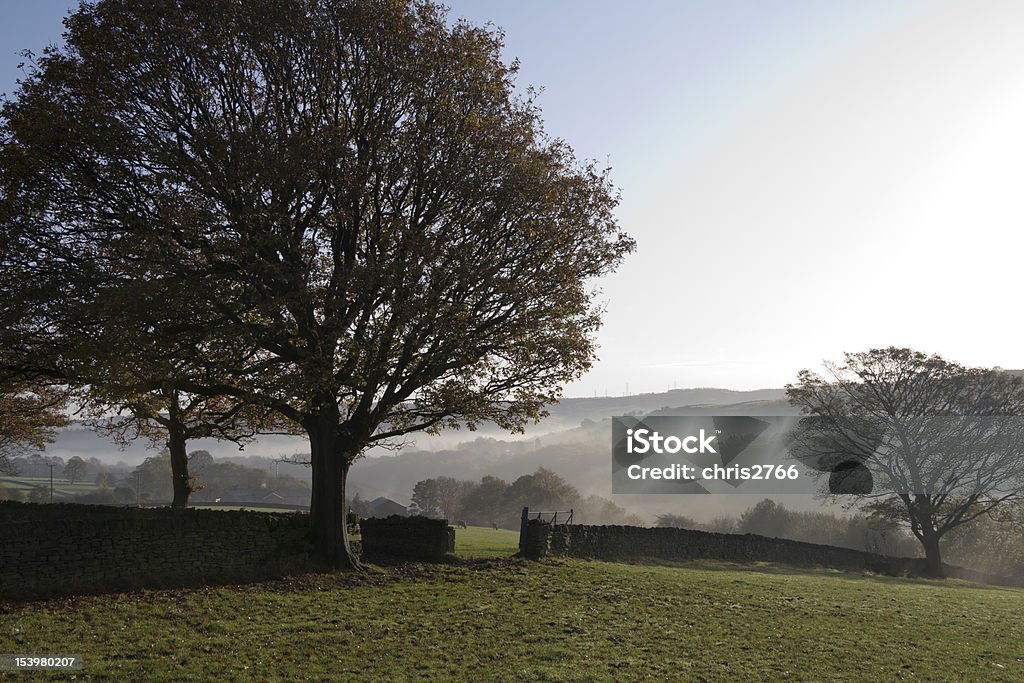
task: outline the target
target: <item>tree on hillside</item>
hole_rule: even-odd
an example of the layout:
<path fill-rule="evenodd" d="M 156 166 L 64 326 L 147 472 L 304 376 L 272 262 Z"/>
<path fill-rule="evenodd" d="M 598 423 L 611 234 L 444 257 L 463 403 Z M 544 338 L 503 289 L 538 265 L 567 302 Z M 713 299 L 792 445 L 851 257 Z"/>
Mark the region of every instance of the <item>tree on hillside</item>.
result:
<path fill-rule="evenodd" d="M 533 510 L 552 511 L 569 510 L 581 498 L 578 490 L 551 470 L 541 467 L 532 474 L 519 477 L 510 485 L 506 496 L 507 504 L 517 512 L 523 507 L 529 507 Z"/>
<path fill-rule="evenodd" d="M 509 484 L 502 479 L 486 474 L 477 485 L 467 492 L 461 502 L 460 517 L 472 525 L 481 526 L 487 526 L 505 521 L 506 513 L 504 502 Z"/>
<path fill-rule="evenodd" d="M 1024 380 L 997 370 L 968 368 L 933 355 L 893 347 L 846 354 L 843 364 L 826 363 L 826 376 L 802 370 L 796 383 L 786 386 L 790 401 L 807 415 L 793 434 L 793 454 L 829 474 L 831 493 L 849 493 L 876 512 L 905 523 L 924 547 L 929 575 L 943 576 L 940 541 L 948 532 L 1020 497 L 1024 487 L 1024 398 Z"/>
<path fill-rule="evenodd" d="M 158 381 L 144 373 L 135 384 L 138 391 L 170 388 L 274 409 L 309 434 L 313 472 L 312 539 L 320 554 L 338 566 L 354 566 L 343 519 L 348 469 L 367 447 L 413 432 L 491 422 L 513 431 L 540 417 L 565 383 L 581 375 L 594 359 L 593 333 L 601 321 L 590 285 L 633 247 L 612 216 L 616 196 L 604 171 L 576 161 L 568 145 L 544 136 L 538 109 L 514 93 L 515 67 L 501 62 L 501 34 L 460 21 L 449 23 L 443 9 L 429 2 L 357 0 L 216 0 L 200 3 L 104 0 L 82 5 L 68 20 L 65 47 L 48 50 L 3 109 L 0 172 L 5 191 L 0 216 L 6 242 L 0 290 L 18 305 L 14 344 L 24 361 L 53 335 L 73 346 L 77 329 L 90 326 L 158 337 L 162 353 L 182 364 L 183 374 Z M 134 301 L 138 316 L 125 316 L 115 303 Z"/>
<path fill-rule="evenodd" d="M 146 502 L 163 502 L 169 500 L 173 495 L 173 488 L 169 453 L 165 449 L 157 455 L 148 457 L 133 470 L 132 477 L 124 481 L 123 485 L 137 493 L 138 500 Z"/>
<path fill-rule="evenodd" d="M 456 516 L 460 515 L 461 502 L 466 495 L 474 486 L 472 482 L 457 480 L 451 477 L 438 477 L 421 481 L 415 485 L 411 501 L 411 507 L 414 514 L 442 518 L 454 521 Z"/>
<path fill-rule="evenodd" d="M 952 530 L 943 540 L 943 551 L 954 563 L 988 573 L 994 576 L 1020 576 L 1024 570 L 1024 507 L 1018 501 L 1004 506 L 990 514 L 982 515 L 969 525 L 964 525 Z"/>
<path fill-rule="evenodd" d="M 415 485 L 410 503 L 410 513 L 412 514 L 438 518 L 442 516 L 441 509 L 442 505 L 436 479 L 419 480 Z"/>
<path fill-rule="evenodd" d="M 121 387 L 97 383 L 91 386 L 90 396 L 95 404 L 94 412 L 100 413 L 90 424 L 97 431 L 111 436 L 123 447 L 133 440 L 142 437 L 148 439 L 154 446 L 166 448 L 170 459 L 173 497 L 171 507 L 187 507 L 189 498 L 198 482 L 196 472 L 189 465 L 188 442 L 195 439 L 214 438 L 235 443 L 241 448 L 257 434 L 286 428 L 281 419 L 275 420 L 264 409 L 231 400 L 223 396 L 207 396 L 189 393 L 170 388 L 141 393 L 125 393 Z M 120 410 L 120 414 L 108 415 L 110 409 Z"/>
<path fill-rule="evenodd" d="M 347 508 L 350 514 L 354 515 L 361 518 L 372 516 L 372 510 L 367 501 L 363 500 L 360 494 L 358 492 L 347 502 Z"/>
<path fill-rule="evenodd" d="M 646 526 L 647 524 L 643 517 L 631 513 L 611 500 L 597 495 L 593 494 L 574 502 L 570 507 L 574 510 L 574 523 L 599 525 L 606 524 L 637 526 Z"/>
<path fill-rule="evenodd" d="M 69 479 L 72 484 L 85 477 L 88 467 L 85 461 L 80 456 L 72 456 L 65 464 L 63 473 L 65 477 Z"/>
<path fill-rule="evenodd" d="M 732 534 L 737 533 L 738 529 L 738 520 L 733 516 L 725 514 L 715 515 L 709 522 L 707 522 L 701 525 L 702 529 L 710 532 Z"/>
<path fill-rule="evenodd" d="M 755 534 L 768 537 L 787 537 L 789 529 L 790 513 L 781 505 L 770 499 L 763 499 L 752 507 L 743 512 L 740 517 L 737 525 L 739 533 L 750 534 Z"/>

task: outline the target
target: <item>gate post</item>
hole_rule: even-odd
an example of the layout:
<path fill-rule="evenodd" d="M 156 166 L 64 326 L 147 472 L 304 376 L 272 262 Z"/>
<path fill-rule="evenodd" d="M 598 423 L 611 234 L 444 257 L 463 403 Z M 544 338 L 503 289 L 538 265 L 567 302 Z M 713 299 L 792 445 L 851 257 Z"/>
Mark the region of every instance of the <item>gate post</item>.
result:
<path fill-rule="evenodd" d="M 521 520 L 519 542 L 519 553 L 525 555 L 526 550 L 528 523 L 529 509 L 528 507 L 523 507 L 521 515 Z"/>

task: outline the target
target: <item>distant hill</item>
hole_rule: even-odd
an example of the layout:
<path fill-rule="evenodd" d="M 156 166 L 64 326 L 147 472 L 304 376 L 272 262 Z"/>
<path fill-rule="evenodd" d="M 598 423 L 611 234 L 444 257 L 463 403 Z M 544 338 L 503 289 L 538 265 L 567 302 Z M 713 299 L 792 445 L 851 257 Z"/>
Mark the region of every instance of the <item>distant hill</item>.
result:
<path fill-rule="evenodd" d="M 785 389 L 764 389 L 749 391 L 737 391 L 715 388 L 674 389 L 666 392 L 612 397 L 566 398 L 549 408 L 550 421 L 577 424 L 584 419 L 598 420 L 605 417 L 632 414 L 651 414 L 673 408 L 732 405 L 753 402 L 774 402 L 785 401 Z"/>
<path fill-rule="evenodd" d="M 348 490 L 368 500 L 383 496 L 403 505 L 409 501 L 415 482 L 440 475 L 477 481 L 486 474 L 510 480 L 546 466 L 587 494 L 593 493 L 612 499 L 618 504 L 651 520 L 658 514 L 674 512 L 706 520 L 715 514 L 740 511 L 758 501 L 745 495 L 715 496 L 611 495 L 610 466 L 610 417 L 621 415 L 795 415 L 781 388 L 741 391 L 712 388 L 697 388 L 617 397 L 567 398 L 549 408 L 550 416 L 537 425 L 530 426 L 524 435 L 510 435 L 490 426 L 471 433 L 467 430 L 447 431 L 438 436 L 415 435 L 408 446 L 397 452 L 372 451 L 352 467 Z M 46 452 L 66 459 L 74 455 L 135 464 L 152 453 L 143 440 L 124 451 L 78 424 L 64 430 Z M 308 442 L 302 437 L 267 436 L 259 438 L 242 452 L 233 444 L 204 439 L 190 443 L 190 449 L 207 449 L 218 459 L 229 459 L 248 466 L 275 469 L 273 461 L 260 459 L 307 452 Z M 790 509 L 819 509 L 821 505 L 810 496 L 775 496 Z M 297 465 L 279 466 L 282 471 L 300 478 L 309 478 L 309 469 Z M 1013 375 L 1024 376 L 1024 370 L 1009 370 Z"/>
<path fill-rule="evenodd" d="M 409 449 L 390 456 L 365 458 L 354 465 L 349 478 L 349 488 L 365 497 L 384 495 L 399 501 L 408 501 L 415 483 L 423 479 L 441 476 L 477 481 L 486 474 L 510 481 L 543 467 L 552 470 L 586 494 L 597 494 L 652 520 L 658 514 L 675 511 L 704 519 L 722 512 L 742 510 L 756 502 L 759 498 L 739 494 L 727 496 L 615 495 L 611 494 L 611 466 L 610 453 L 611 417 L 628 413 L 690 415 L 794 415 L 796 410 L 783 400 L 752 400 L 726 404 L 685 405 L 644 411 L 634 407 L 632 411 L 622 409 L 645 404 L 627 402 L 631 397 L 621 397 L 619 401 L 604 398 L 604 409 L 617 412 L 604 414 L 585 405 L 572 416 L 583 418 L 574 426 L 518 440 L 501 439 L 479 434 L 451 448 L 430 451 Z M 797 509 L 809 509 L 821 507 L 809 496 L 788 497 L 787 506 Z M 756 392 L 729 392 L 721 397 L 732 397 Z M 657 405 L 666 395 L 658 395 L 649 405 Z M 576 399 L 582 402 L 596 399 Z"/>
<path fill-rule="evenodd" d="M 540 467 L 551 469 L 586 494 L 599 494 L 648 519 L 669 511 L 705 519 L 722 512 L 738 512 L 758 501 L 744 495 L 716 497 L 612 495 L 610 471 L 610 418 L 629 414 L 726 415 L 773 415 L 794 414 L 781 388 L 741 392 L 709 387 L 630 396 L 566 399 L 550 408 L 550 417 L 527 429 L 526 435 L 511 435 L 494 428 L 448 431 L 437 437 L 416 435 L 412 444 L 397 452 L 373 451 L 354 465 L 349 478 L 349 491 L 367 500 L 385 496 L 400 505 L 407 504 L 417 481 L 441 475 L 476 481 L 487 474 L 511 481 Z M 285 472 L 301 479 L 309 478 L 309 469 L 295 465 L 277 465 L 271 460 L 309 449 L 305 438 L 270 436 L 259 438 L 240 452 L 234 444 L 205 439 L 189 443 L 190 450 L 207 449 L 219 460 L 225 459 L 249 466 Z M 66 459 L 74 455 L 135 464 L 154 452 L 144 440 L 123 451 L 79 424 L 65 429 L 46 451 Z M 788 499 L 784 504 L 793 509 L 817 508 L 816 502 Z"/>
<path fill-rule="evenodd" d="M 789 410 L 784 401 L 784 389 L 766 389 L 746 392 L 712 388 L 674 390 L 667 392 L 614 397 L 586 398 L 567 398 L 548 408 L 550 416 L 539 423 L 528 427 L 526 435 L 510 435 L 492 426 L 485 425 L 475 432 L 464 430 L 448 430 L 437 436 L 411 435 L 415 450 L 439 450 L 455 448 L 462 443 L 485 437 L 511 441 L 525 441 L 579 427 L 583 420 L 600 421 L 617 415 L 636 414 L 651 414 L 685 410 L 692 414 L 707 414 L 708 408 L 729 406 L 727 414 L 741 414 L 745 409 L 750 414 L 785 414 Z M 66 460 L 76 455 L 86 459 L 93 457 L 109 463 L 120 461 L 135 465 L 153 453 L 153 449 L 147 440 L 140 439 L 122 451 L 112 442 L 77 422 L 59 432 L 56 442 L 47 446 L 47 455 L 59 456 Z M 304 452 L 309 448 L 305 437 L 262 436 L 242 449 L 232 443 L 206 439 L 189 442 L 190 450 L 206 449 L 217 458 L 244 458 L 248 456 L 277 457 Z M 384 455 L 382 451 L 372 455 Z"/>

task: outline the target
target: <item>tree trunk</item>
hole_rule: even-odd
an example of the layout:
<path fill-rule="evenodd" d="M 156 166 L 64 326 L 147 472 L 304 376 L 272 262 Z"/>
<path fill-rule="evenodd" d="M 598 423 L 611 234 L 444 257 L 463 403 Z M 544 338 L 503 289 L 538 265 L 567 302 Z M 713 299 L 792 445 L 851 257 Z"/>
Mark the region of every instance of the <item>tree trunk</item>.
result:
<path fill-rule="evenodd" d="M 170 455 L 173 489 L 172 507 L 179 508 L 186 508 L 191 490 L 188 469 L 188 462 L 186 446 L 186 440 L 175 430 L 170 433 L 167 444 Z"/>
<path fill-rule="evenodd" d="M 939 537 L 936 533 L 926 530 L 922 543 L 924 547 L 926 556 L 925 575 L 932 578 L 945 578 L 941 556 L 941 552 L 939 542 Z"/>
<path fill-rule="evenodd" d="M 187 442 L 186 428 L 177 418 L 177 399 L 176 395 L 171 404 L 171 408 L 169 412 L 168 438 L 167 445 L 170 456 L 173 490 L 172 508 L 186 508 L 192 487 L 188 469 Z"/>
<path fill-rule="evenodd" d="M 944 578 L 944 574 L 939 543 L 940 537 L 935 528 L 934 511 L 931 499 L 925 494 L 915 494 L 913 503 L 910 507 L 911 519 L 917 523 L 919 532 L 918 537 L 924 548 L 926 557 L 925 568 L 925 575 L 932 578 Z"/>
<path fill-rule="evenodd" d="M 339 438 L 337 410 L 325 411 L 315 423 L 307 426 L 311 444 L 312 486 L 310 513 L 311 523 L 311 537 L 316 555 L 337 569 L 361 570 L 362 566 L 351 550 L 347 533 L 346 512 L 346 485 L 349 463 L 345 446 Z"/>

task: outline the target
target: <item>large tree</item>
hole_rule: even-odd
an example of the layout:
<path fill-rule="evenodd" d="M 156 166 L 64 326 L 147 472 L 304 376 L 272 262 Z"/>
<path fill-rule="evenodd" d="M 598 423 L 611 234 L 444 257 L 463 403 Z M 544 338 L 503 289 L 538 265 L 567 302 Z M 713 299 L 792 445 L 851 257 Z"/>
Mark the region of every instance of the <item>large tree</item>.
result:
<path fill-rule="evenodd" d="M 129 371 L 136 391 L 170 388 L 271 408 L 303 428 L 312 443 L 312 541 L 337 566 L 354 566 L 343 524 L 346 473 L 366 448 L 411 432 L 492 422 L 511 430 L 540 417 L 564 384 L 586 371 L 594 357 L 593 333 L 600 323 L 591 280 L 611 270 L 633 246 L 612 217 L 616 196 L 604 170 L 577 161 L 566 143 L 545 136 L 537 107 L 514 92 L 515 67 L 501 62 L 501 34 L 448 18 L 437 4 L 396 0 L 217 0 L 198 2 L 104 0 L 85 4 L 67 20 L 66 47 L 47 51 L 3 111 L 3 224 L 7 276 L 0 281 L 22 305 L 14 340 L 24 360 L 56 338 L 64 350 L 53 358 L 88 360 L 74 341 L 78 310 L 95 328 L 156 336 L 162 352 L 188 370 L 170 379 Z M 110 302 L 130 303 L 131 316 Z"/>
<path fill-rule="evenodd" d="M 790 401 L 808 415 L 793 432 L 793 454 L 829 474 L 831 493 L 851 495 L 876 513 L 905 522 L 924 548 L 929 575 L 943 576 L 940 541 L 945 534 L 1024 494 L 1024 400 L 1024 380 L 995 369 L 968 368 L 938 356 L 892 347 L 845 355 L 844 363 L 826 363 L 824 376 L 804 369 L 795 384 L 786 385 Z"/>

